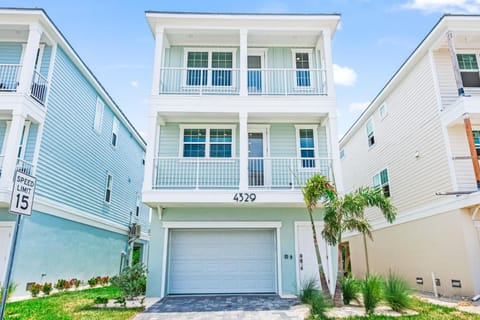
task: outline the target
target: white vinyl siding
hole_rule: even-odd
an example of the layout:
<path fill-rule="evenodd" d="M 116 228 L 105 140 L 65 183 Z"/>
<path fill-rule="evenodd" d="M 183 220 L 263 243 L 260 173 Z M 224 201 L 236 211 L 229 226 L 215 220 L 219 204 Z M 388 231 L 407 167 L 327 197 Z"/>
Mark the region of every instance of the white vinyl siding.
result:
<path fill-rule="evenodd" d="M 102 100 L 98 97 L 97 96 L 96 105 L 96 109 L 94 121 L 94 129 L 97 133 L 101 133 L 102 129 L 103 122 L 103 118 L 105 106 Z"/>

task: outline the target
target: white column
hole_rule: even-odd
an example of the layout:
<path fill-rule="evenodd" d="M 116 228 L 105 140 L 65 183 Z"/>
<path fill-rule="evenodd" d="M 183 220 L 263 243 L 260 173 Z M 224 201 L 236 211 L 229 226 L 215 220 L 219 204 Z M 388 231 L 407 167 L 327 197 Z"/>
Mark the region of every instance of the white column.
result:
<path fill-rule="evenodd" d="M 248 73 L 247 75 L 248 69 L 248 29 L 241 29 L 240 32 L 240 53 L 239 51 L 240 57 L 240 96 L 248 96 Z"/>
<path fill-rule="evenodd" d="M 240 153 L 239 158 L 240 180 L 240 190 L 244 191 L 248 189 L 248 114 L 245 112 L 241 112 L 239 115 L 239 129 Z"/>
<path fill-rule="evenodd" d="M 23 59 L 23 62 L 20 73 L 18 91 L 25 93 L 30 94 L 30 88 L 33 76 L 33 72 L 35 67 L 35 63 L 42 33 L 43 32 L 41 28 L 38 24 L 32 24 L 30 26 L 28 38 Z"/>
<path fill-rule="evenodd" d="M 156 122 L 158 119 L 156 114 L 149 116 L 149 129 L 147 141 L 147 146 L 145 158 L 145 165 L 143 187 L 144 191 L 152 190 L 153 177 L 154 171 L 154 160 L 157 156 L 158 145 L 159 141 L 160 129 L 160 124 Z"/>
<path fill-rule="evenodd" d="M 16 113 L 12 115 L 12 120 L 10 124 L 10 128 L 8 133 L 8 137 L 7 144 L 4 149 L 5 150 L 3 163 L 2 168 L 1 182 L 3 187 L 9 188 L 12 186 L 13 178 L 16 167 L 18 151 L 25 122 L 25 115 Z"/>
<path fill-rule="evenodd" d="M 337 192 L 340 194 L 344 194 L 343 177 L 340 164 L 339 149 L 338 137 L 337 126 L 337 115 L 330 112 L 328 116 L 327 128 L 329 148 L 330 157 L 332 160 L 332 169 L 334 177 L 334 182 L 336 186 Z"/>
<path fill-rule="evenodd" d="M 331 46 L 331 33 L 329 29 L 323 31 L 323 55 L 325 63 L 326 76 L 327 84 L 327 94 L 332 97 L 335 96 L 335 90 L 333 72 L 333 66 Z"/>
<path fill-rule="evenodd" d="M 155 34 L 155 51 L 154 56 L 153 73 L 152 88 L 151 95 L 158 95 L 160 90 L 161 70 L 163 61 L 164 51 L 164 31 L 163 27 L 157 26 Z"/>
<path fill-rule="evenodd" d="M 38 128 L 36 138 L 35 145 L 34 154 L 32 162 L 33 166 L 33 174 L 37 173 L 36 172 L 37 164 L 40 148 L 42 138 L 43 134 L 43 129 L 44 125 L 43 122 L 38 124 Z"/>

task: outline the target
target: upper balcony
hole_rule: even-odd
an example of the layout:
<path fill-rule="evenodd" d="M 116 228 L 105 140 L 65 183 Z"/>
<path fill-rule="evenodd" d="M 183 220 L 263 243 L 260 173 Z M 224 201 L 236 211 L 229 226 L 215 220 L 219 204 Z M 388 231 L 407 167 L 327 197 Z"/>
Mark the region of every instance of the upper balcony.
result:
<path fill-rule="evenodd" d="M 11 93 L 17 93 L 20 83 L 20 72 L 23 65 L 17 64 L 0 64 L 0 94 Z M 39 105 L 44 106 L 48 87 L 48 82 L 46 76 L 42 74 L 35 70 L 33 73 L 32 79 L 28 93 Z"/>
<path fill-rule="evenodd" d="M 152 87 L 152 97 L 191 96 L 225 96 L 254 97 L 277 96 L 310 97 L 335 97 L 334 93 L 331 50 L 331 39 L 339 21 L 338 15 L 264 15 L 234 14 L 194 14 L 147 12 L 147 19 L 155 38 L 154 73 Z"/>

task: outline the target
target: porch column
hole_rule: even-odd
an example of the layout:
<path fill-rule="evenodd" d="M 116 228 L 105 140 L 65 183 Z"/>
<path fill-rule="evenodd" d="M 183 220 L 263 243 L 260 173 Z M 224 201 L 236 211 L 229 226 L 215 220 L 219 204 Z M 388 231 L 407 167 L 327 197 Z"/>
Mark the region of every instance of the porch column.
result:
<path fill-rule="evenodd" d="M 155 34 L 155 51 L 154 56 L 153 75 L 151 95 L 158 95 L 160 92 L 160 87 L 162 71 L 161 69 L 162 67 L 164 52 L 164 28 L 157 26 Z"/>
<path fill-rule="evenodd" d="M 240 149 L 239 162 L 240 184 L 240 190 L 243 191 L 248 189 L 248 113 L 242 111 L 239 115 L 239 133 Z"/>
<path fill-rule="evenodd" d="M 325 64 L 324 66 L 326 75 L 326 79 L 327 95 L 333 97 L 331 96 L 335 96 L 335 90 L 333 72 L 333 66 L 331 46 L 331 31 L 327 29 L 322 31 L 323 45 L 323 55 Z"/>
<path fill-rule="evenodd" d="M 454 38 L 453 34 L 450 30 L 447 34 L 448 45 L 453 69 L 456 82 L 458 94 L 460 96 L 464 96 L 464 92 L 463 83 L 457 57 L 456 54 L 454 42 Z"/>
<path fill-rule="evenodd" d="M 7 139 L 6 138 L 6 143 L 1 175 L 1 181 L 2 187 L 7 188 L 11 188 L 13 180 L 14 173 L 16 170 L 16 165 L 18 156 L 18 152 L 21 139 L 26 118 L 24 114 L 18 113 L 14 113 L 11 121 Z"/>
<path fill-rule="evenodd" d="M 155 161 L 155 159 L 158 155 L 158 148 L 160 132 L 160 122 L 156 114 L 149 116 L 149 127 L 146 152 L 145 159 L 145 165 L 143 187 L 144 191 L 152 190 L 153 184 Z"/>
<path fill-rule="evenodd" d="M 480 183 L 480 166 L 478 160 L 477 152 L 475 146 L 472 129 L 471 122 L 468 112 L 463 115 L 464 121 L 465 129 L 470 151 L 475 177 L 477 183 L 477 187 Z"/>
<path fill-rule="evenodd" d="M 34 155 L 32 160 L 33 168 L 33 174 L 37 173 L 36 172 L 37 164 L 39 153 L 41 142 L 43 134 L 43 130 L 44 126 L 43 122 L 38 124 L 38 128 L 36 138 L 35 144 Z"/>
<path fill-rule="evenodd" d="M 339 145 L 337 135 L 338 135 L 337 128 L 337 117 L 336 113 L 331 112 L 328 114 L 327 131 L 327 136 L 329 147 L 329 152 L 332 163 L 331 168 L 333 176 L 331 180 L 334 182 L 338 193 L 342 194 L 344 193 L 343 180 L 343 176 L 341 170 L 339 152 Z"/>
<path fill-rule="evenodd" d="M 25 52 L 23 56 L 22 66 L 20 72 L 18 92 L 27 93 L 29 96 L 30 92 L 31 83 L 33 78 L 33 73 L 37 56 L 38 48 L 39 50 L 40 39 L 43 32 L 39 24 L 31 24 L 29 29 L 29 33 L 27 43 L 25 47 Z"/>
<path fill-rule="evenodd" d="M 248 96 L 248 39 L 247 41 L 248 35 L 248 29 L 241 29 L 240 32 L 240 89 L 240 96 Z"/>

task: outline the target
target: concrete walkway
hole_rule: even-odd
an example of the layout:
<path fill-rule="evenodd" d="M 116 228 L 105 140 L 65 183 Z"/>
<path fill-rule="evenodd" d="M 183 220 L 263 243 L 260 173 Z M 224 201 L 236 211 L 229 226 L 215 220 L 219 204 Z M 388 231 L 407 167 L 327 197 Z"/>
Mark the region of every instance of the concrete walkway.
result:
<path fill-rule="evenodd" d="M 223 296 L 186 296 L 167 297 L 153 304 L 145 311 L 136 317 L 135 320 L 164 320 L 168 319 L 197 320 L 222 320 L 220 319 L 251 320 L 263 319 L 268 320 L 302 320 L 309 315 L 309 310 L 307 306 L 303 305 L 296 299 L 283 299 L 277 296 L 271 295 L 227 295 Z"/>

